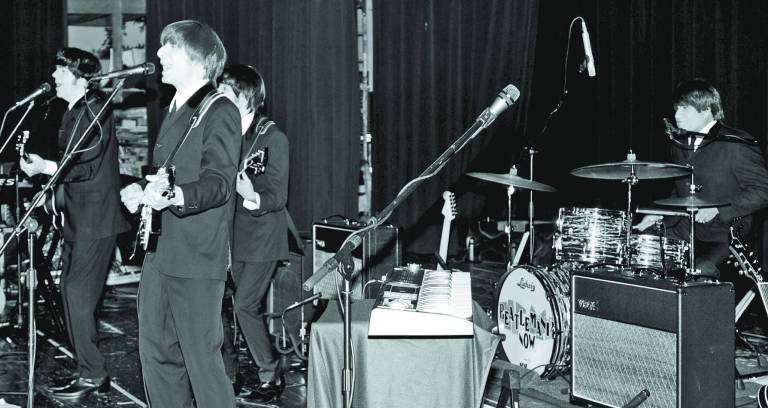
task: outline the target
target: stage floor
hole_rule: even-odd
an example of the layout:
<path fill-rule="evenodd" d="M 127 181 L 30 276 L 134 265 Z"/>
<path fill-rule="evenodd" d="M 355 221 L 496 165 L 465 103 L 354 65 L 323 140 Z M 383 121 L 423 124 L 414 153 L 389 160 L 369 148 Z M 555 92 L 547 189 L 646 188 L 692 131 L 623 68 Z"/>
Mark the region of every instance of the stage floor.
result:
<path fill-rule="evenodd" d="M 34 407 L 145 407 L 138 352 L 137 327 L 135 300 L 136 284 L 110 288 L 100 311 L 100 347 L 105 353 L 113 380 L 113 389 L 109 395 L 100 397 L 89 396 L 78 401 L 63 401 L 51 399 L 45 386 L 55 380 L 71 377 L 75 366 L 63 336 L 52 329 L 44 307 L 39 307 Z M 0 397 L 17 406 L 26 406 L 27 351 L 26 330 L 8 326 L 0 328 Z M 521 406 L 528 408 L 549 407 L 577 407 L 569 402 L 567 378 L 560 376 L 547 382 L 534 373 L 521 378 Z M 282 355 L 285 366 L 290 367 L 286 376 L 287 388 L 275 406 L 290 408 L 306 407 L 306 367 L 303 361 L 294 354 Z M 493 307 L 493 285 L 503 273 L 503 265 L 483 263 L 468 268 L 473 276 L 473 297 L 483 307 Z M 768 319 L 759 314 L 761 308 L 751 307 L 739 322 L 739 327 L 760 352 L 768 349 Z M 742 374 L 768 369 L 768 360 L 761 356 L 759 366 L 755 353 L 741 344 L 737 344 L 735 365 Z M 768 377 L 745 378 L 743 389 L 736 388 L 735 407 L 756 407 L 754 396 L 761 384 L 768 383 Z M 501 388 L 501 370 L 492 370 L 485 393 L 485 407 L 495 407 Z M 244 349 L 240 354 L 241 364 L 247 385 L 252 385 L 256 377 L 254 364 Z M 270 406 L 252 404 L 240 399 L 237 407 Z"/>

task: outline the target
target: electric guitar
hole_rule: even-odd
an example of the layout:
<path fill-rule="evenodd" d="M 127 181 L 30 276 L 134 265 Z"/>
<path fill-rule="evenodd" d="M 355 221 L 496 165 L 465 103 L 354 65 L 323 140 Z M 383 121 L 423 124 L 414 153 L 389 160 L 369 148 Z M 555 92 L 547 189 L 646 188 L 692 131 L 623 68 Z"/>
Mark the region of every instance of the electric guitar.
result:
<path fill-rule="evenodd" d="M 740 274 L 745 276 L 754 282 L 756 286 L 766 312 L 768 314 L 768 283 L 764 277 L 760 263 L 755 256 L 755 252 L 750 250 L 747 245 L 742 243 L 735 232 L 733 227 L 731 227 L 731 242 L 729 246 L 730 257 L 733 261 L 734 265 L 738 267 Z"/>
<path fill-rule="evenodd" d="M 447 256 L 451 222 L 455 219 L 457 212 L 454 192 L 444 191 L 442 196 L 444 200 L 443 206 L 441 212 L 444 217 L 438 254 L 442 260 L 447 262 Z M 444 270 L 438 261 L 436 269 L 439 270 Z"/>
<path fill-rule="evenodd" d="M 260 175 L 266 172 L 266 168 L 268 159 L 268 148 L 264 147 L 263 149 L 259 149 L 254 153 L 248 156 L 243 162 L 243 167 L 239 173 L 244 174 L 250 170 L 253 175 L 256 176 Z"/>
<path fill-rule="evenodd" d="M 158 239 L 161 233 L 161 212 L 156 211 L 147 205 L 141 205 L 141 218 L 137 234 L 135 249 L 129 258 L 133 258 L 136 252 L 136 247 L 140 245 L 145 252 L 152 252 L 156 250 Z M 171 166 L 167 168 L 162 167 L 158 169 L 157 175 L 166 177 L 167 182 L 163 189 L 162 195 L 169 199 L 175 198 L 175 166 Z"/>

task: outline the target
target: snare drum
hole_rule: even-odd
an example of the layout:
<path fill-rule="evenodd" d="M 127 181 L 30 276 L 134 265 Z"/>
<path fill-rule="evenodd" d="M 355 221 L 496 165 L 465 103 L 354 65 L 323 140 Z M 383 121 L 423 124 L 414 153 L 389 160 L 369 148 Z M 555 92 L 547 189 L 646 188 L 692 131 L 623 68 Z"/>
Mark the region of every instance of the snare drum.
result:
<path fill-rule="evenodd" d="M 623 260 L 627 228 L 625 211 L 608 210 L 597 208 L 578 208 L 566 207 L 559 209 L 557 224 L 557 231 L 553 245 L 556 259 L 563 262 L 578 262 L 590 264 L 597 264 L 620 265 Z"/>
<path fill-rule="evenodd" d="M 660 244 L 660 237 L 648 234 L 633 234 L 630 238 L 631 266 L 639 269 L 656 270 L 660 270 L 664 269 L 661 261 L 662 257 L 661 255 L 662 247 Z M 688 242 L 680 240 L 664 237 L 661 242 L 663 242 L 664 257 L 667 270 L 683 269 L 688 267 L 689 260 L 688 253 Z"/>
<path fill-rule="evenodd" d="M 503 275 L 496 293 L 496 321 L 500 333 L 505 335 L 502 345 L 504 354 L 509 362 L 534 370 L 542 376 L 547 376 L 569 363 L 570 309 L 570 301 L 568 296 L 570 284 L 568 271 L 555 267 L 548 269 L 519 266 Z"/>

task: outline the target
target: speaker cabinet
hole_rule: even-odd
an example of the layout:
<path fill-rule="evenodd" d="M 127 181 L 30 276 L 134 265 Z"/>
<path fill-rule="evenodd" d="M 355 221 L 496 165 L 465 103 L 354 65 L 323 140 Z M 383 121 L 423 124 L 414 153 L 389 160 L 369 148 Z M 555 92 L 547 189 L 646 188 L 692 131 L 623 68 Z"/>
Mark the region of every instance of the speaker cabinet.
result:
<path fill-rule="evenodd" d="M 271 315 L 280 315 L 289 306 L 312 295 L 302 290 L 302 282 L 311 275 L 311 254 L 306 252 L 311 249 L 311 241 L 307 240 L 303 242 L 305 254 L 301 255 L 293 252 L 289 252 L 289 259 L 279 265 L 272 280 L 267 296 L 267 313 Z M 279 339 L 288 336 L 293 342 L 299 335 L 303 324 L 312 322 L 316 308 L 310 303 L 301 307 L 288 311 L 285 315 L 284 325 L 280 316 L 269 319 L 269 332 Z M 281 332 L 285 326 L 286 333 Z"/>
<path fill-rule="evenodd" d="M 734 327 L 734 295 L 731 283 L 693 282 L 683 285 L 661 280 L 625 277 L 618 273 L 577 273 L 572 276 L 571 317 L 572 382 L 571 395 L 573 400 L 609 407 L 622 407 L 646 388 L 651 394 L 643 404 L 643 408 L 733 407 L 735 398 Z"/>
<path fill-rule="evenodd" d="M 373 279 L 378 279 L 401 264 L 402 252 L 398 228 L 391 226 L 384 226 L 364 233 L 362 244 L 352 254 L 355 270 L 359 275 L 352 283 L 352 298 L 375 298 L 378 291 L 378 285 L 367 285 L 364 295 L 362 290 L 365 283 Z M 346 238 L 353 232 L 361 229 L 364 225 L 356 223 L 336 223 L 322 222 L 313 224 L 313 272 L 318 270 L 322 265 L 338 251 Z M 314 288 L 314 293 L 321 293 L 323 298 L 337 298 L 336 283 L 337 273 L 328 273 Z M 339 275 L 339 285 L 343 288 L 343 280 Z"/>

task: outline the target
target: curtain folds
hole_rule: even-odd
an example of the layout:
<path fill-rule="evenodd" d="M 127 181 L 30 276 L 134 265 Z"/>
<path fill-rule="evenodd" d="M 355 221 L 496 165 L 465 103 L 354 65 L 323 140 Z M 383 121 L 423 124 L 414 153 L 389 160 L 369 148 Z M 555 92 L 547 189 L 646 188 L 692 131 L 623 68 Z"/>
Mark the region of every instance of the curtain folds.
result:
<path fill-rule="evenodd" d="M 357 188 L 360 153 L 359 143 L 361 129 L 356 58 L 355 11 L 352 2 L 340 0 L 309 1 L 301 0 L 260 1 L 190 0 L 170 2 L 147 0 L 147 55 L 158 63 L 155 53 L 159 46 L 160 32 L 166 24 L 182 19 L 193 18 L 206 22 L 219 34 L 228 52 L 228 63 L 242 63 L 252 65 L 261 71 L 267 86 L 267 112 L 286 133 L 290 142 L 291 174 L 288 206 L 300 230 L 309 230 L 312 222 L 334 214 L 354 217 L 357 212 Z M 150 115 L 150 132 L 155 135 L 159 126 L 160 107 L 166 105 L 173 94 L 173 89 L 162 86 L 160 101 L 153 105 Z M 151 79 L 157 89 L 157 76 Z"/>

